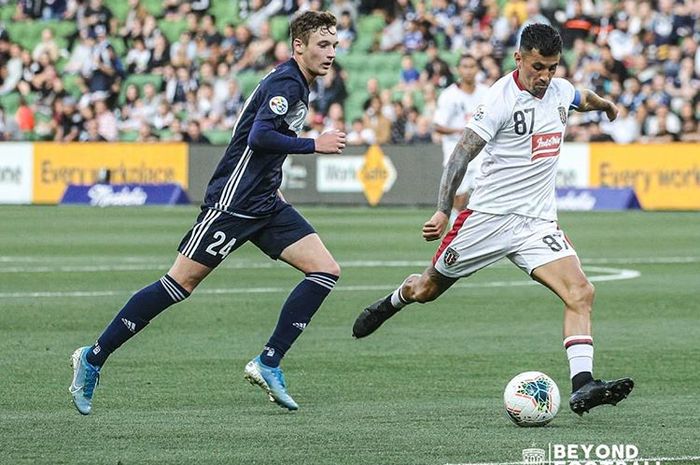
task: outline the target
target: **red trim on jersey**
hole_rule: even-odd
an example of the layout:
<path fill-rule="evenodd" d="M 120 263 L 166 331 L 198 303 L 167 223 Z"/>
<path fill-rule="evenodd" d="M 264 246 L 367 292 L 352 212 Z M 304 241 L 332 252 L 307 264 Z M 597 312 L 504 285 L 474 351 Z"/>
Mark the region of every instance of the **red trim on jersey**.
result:
<path fill-rule="evenodd" d="M 552 157 L 558 156 L 560 154 L 560 150 L 558 149 L 554 152 L 546 152 L 536 155 L 531 158 L 531 161 L 541 158 Z"/>
<path fill-rule="evenodd" d="M 574 339 L 570 340 L 565 343 L 565 348 L 567 349 L 572 346 L 575 345 L 591 345 L 592 347 L 593 343 L 592 338 L 583 338 L 579 339 Z"/>
<path fill-rule="evenodd" d="M 523 87 L 519 81 L 519 70 L 516 69 L 513 73 L 513 77 L 516 84 L 519 90 L 523 91 L 527 91 L 527 89 Z"/>
<path fill-rule="evenodd" d="M 443 239 L 436 253 L 433 258 L 432 263 L 434 266 L 440 256 L 449 245 L 454 239 L 466 220 L 473 212 L 472 210 L 466 209 L 458 215 L 452 228 L 449 232 Z"/>

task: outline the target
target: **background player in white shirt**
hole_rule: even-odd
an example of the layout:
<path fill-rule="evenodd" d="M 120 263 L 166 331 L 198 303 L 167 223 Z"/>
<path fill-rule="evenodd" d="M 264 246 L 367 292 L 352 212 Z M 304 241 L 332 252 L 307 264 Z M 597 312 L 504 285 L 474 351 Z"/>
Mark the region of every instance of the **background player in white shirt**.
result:
<path fill-rule="evenodd" d="M 443 167 L 447 165 L 451 155 L 460 139 L 466 125 L 472 117 L 477 107 L 488 91 L 488 87 L 476 82 L 476 78 L 479 70 L 478 63 L 472 55 L 465 54 L 460 57 L 458 67 L 459 81 L 448 86 L 439 96 L 434 119 L 435 130 L 442 135 Z M 459 212 L 466 207 L 468 198 L 474 187 L 474 180 L 484 157 L 478 156 L 469 163 L 468 169 L 454 197 L 452 213 L 449 219 L 454 220 Z"/>
<path fill-rule="evenodd" d="M 556 166 L 570 107 L 579 111 L 604 111 L 610 120 L 614 120 L 619 112 L 614 104 L 589 90 L 576 91 L 566 80 L 553 77 L 561 57 L 562 43 L 558 32 L 548 25 L 534 24 L 524 28 L 515 58 L 517 69 L 497 81 L 491 88 L 469 124 L 443 172 L 437 210 L 423 226 L 423 237 L 429 241 L 441 238 L 447 226 L 454 195 L 471 161 L 484 149 L 484 164 L 467 209 L 460 214 L 450 232 L 443 240 L 430 266 L 420 275 L 411 275 L 392 294 L 372 304 L 359 315 L 353 327 L 353 336 L 360 338 L 371 334 L 385 321 L 413 301 L 423 303 L 436 299 L 460 278 L 469 276 L 480 269 L 506 257 L 537 281 L 549 288 L 564 302 L 564 344 L 568 357 L 572 382 L 571 409 L 579 415 L 600 404 L 615 405 L 630 393 L 634 384 L 629 377 L 613 381 L 594 380 L 592 376 L 593 348 L 591 333 L 591 313 L 595 290 L 585 275 L 573 247 L 556 223 L 555 184 Z"/>

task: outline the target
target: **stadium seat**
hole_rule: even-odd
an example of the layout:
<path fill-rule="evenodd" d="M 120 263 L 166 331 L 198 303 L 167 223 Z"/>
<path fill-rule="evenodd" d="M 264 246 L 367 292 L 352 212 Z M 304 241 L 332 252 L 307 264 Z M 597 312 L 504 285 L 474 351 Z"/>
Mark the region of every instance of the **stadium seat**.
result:
<path fill-rule="evenodd" d="M 270 27 L 271 35 L 275 41 L 287 41 L 289 36 L 289 19 L 285 16 L 275 16 L 270 19 Z"/>
<path fill-rule="evenodd" d="M 160 30 L 170 43 L 177 41 L 180 35 L 183 31 L 187 30 L 187 25 L 186 21 L 182 20 L 178 21 L 171 21 L 159 20 L 158 23 L 158 27 Z"/>
<path fill-rule="evenodd" d="M 121 131 L 119 134 L 119 140 L 125 142 L 135 142 L 138 137 L 138 131 L 132 130 L 128 131 Z"/>
<path fill-rule="evenodd" d="M 105 0 L 105 6 L 107 6 L 113 14 L 120 22 L 124 22 L 128 14 L 130 8 L 128 2 L 121 0 Z"/>
<path fill-rule="evenodd" d="M 215 129 L 202 132 L 209 140 L 213 145 L 226 145 L 230 142 L 232 132 L 228 129 Z"/>
<path fill-rule="evenodd" d="M 264 73 L 257 73 L 253 71 L 243 71 L 245 72 L 238 73 L 235 77 L 240 85 L 241 91 L 245 99 L 250 95 L 264 75 Z"/>

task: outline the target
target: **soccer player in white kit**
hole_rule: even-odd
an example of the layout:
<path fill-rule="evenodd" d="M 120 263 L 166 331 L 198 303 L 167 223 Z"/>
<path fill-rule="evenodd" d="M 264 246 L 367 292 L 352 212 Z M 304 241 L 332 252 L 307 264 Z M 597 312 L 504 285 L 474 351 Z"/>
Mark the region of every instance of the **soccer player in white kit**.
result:
<path fill-rule="evenodd" d="M 504 257 L 554 292 L 565 304 L 563 334 L 572 383 L 571 409 L 579 415 L 600 404 L 616 404 L 628 396 L 635 384 L 629 377 L 607 382 L 592 377 L 593 345 L 591 334 L 591 313 L 595 289 L 585 275 L 572 245 L 558 226 L 555 201 L 556 166 L 570 108 L 580 112 L 603 111 L 613 121 L 619 113 L 614 103 L 600 97 L 590 90 L 577 90 L 566 80 L 553 77 L 561 57 L 562 43 L 558 32 L 548 25 L 532 24 L 523 30 L 519 50 L 514 53 L 517 69 L 495 82 L 464 132 L 443 173 L 437 210 L 423 226 L 423 237 L 429 241 L 441 238 L 447 226 L 454 194 L 471 160 L 484 149 L 484 164 L 466 210 L 461 213 L 437 250 L 432 265 L 421 274 L 410 275 L 392 294 L 371 304 L 358 317 L 353 327 L 353 335 L 358 338 L 371 334 L 385 321 L 407 305 L 414 302 L 425 303 L 436 299 L 460 278 L 466 277 Z"/>
<path fill-rule="evenodd" d="M 457 144 L 466 125 L 472 117 L 477 107 L 488 91 L 488 87 L 476 82 L 476 77 L 479 70 L 477 61 L 472 55 L 464 54 L 459 59 L 458 67 L 459 81 L 452 84 L 442 91 L 437 102 L 437 108 L 433 120 L 436 132 L 442 135 L 443 167 L 446 166 Z M 468 197 L 474 189 L 474 182 L 484 157 L 480 155 L 470 162 L 466 173 L 455 194 L 450 221 L 453 222 L 459 212 L 466 208 Z"/>

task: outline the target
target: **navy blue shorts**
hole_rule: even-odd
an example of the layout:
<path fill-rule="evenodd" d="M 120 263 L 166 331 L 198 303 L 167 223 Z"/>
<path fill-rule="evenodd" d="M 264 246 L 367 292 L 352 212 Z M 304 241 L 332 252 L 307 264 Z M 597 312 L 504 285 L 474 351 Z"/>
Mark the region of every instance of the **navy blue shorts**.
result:
<path fill-rule="evenodd" d="M 246 242 L 250 241 L 271 258 L 277 259 L 285 248 L 310 234 L 315 233 L 314 229 L 299 212 L 289 204 L 276 213 L 268 217 L 260 218 L 243 218 L 224 212 L 207 208 L 203 208 L 195 224 L 182 240 L 178 249 L 180 253 L 197 262 L 209 267 L 214 268 L 220 264 L 230 252 L 234 251 Z"/>

